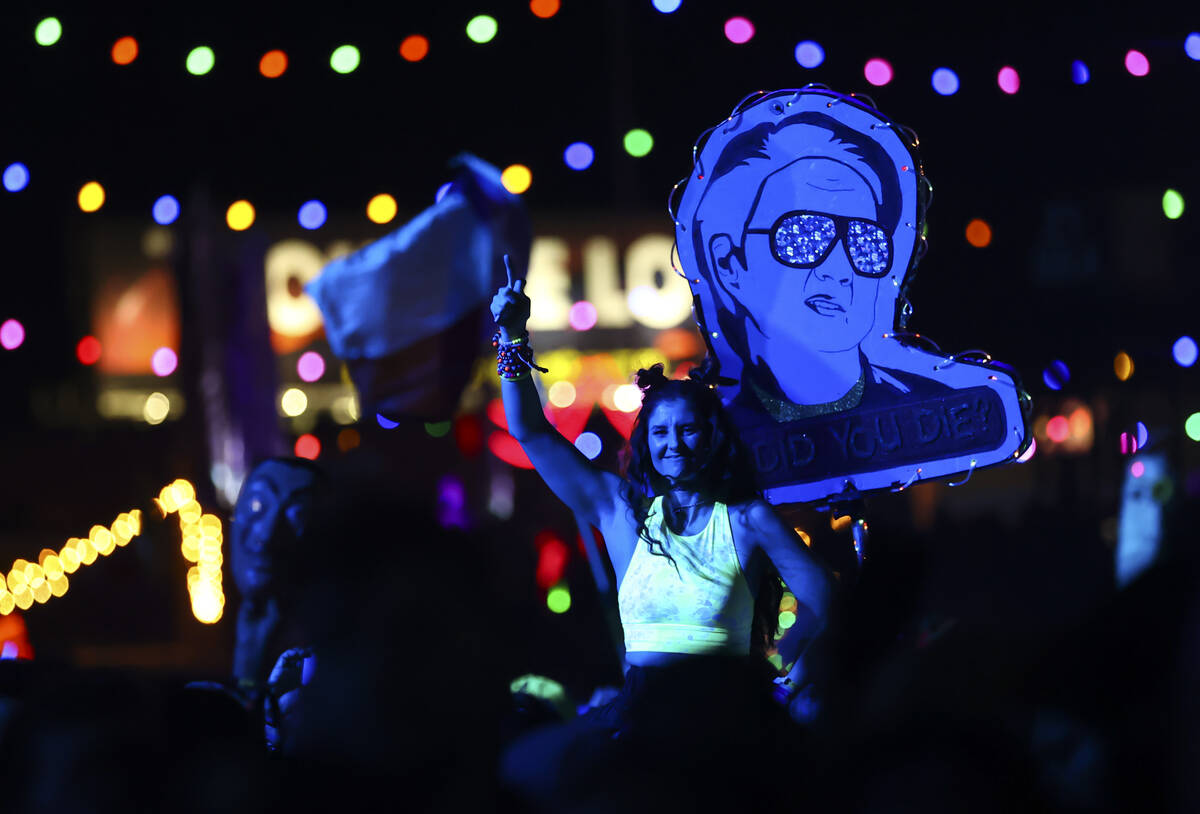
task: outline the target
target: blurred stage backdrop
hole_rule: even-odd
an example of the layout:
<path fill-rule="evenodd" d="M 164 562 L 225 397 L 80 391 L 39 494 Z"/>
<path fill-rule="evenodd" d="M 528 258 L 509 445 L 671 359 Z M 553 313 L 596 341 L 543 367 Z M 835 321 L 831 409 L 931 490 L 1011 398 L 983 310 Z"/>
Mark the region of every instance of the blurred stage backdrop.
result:
<path fill-rule="evenodd" d="M 980 348 L 1015 366 L 1033 396 L 1035 445 L 1019 464 L 977 473 L 962 488 L 933 483 L 871 498 L 872 548 L 858 588 L 867 607 L 909 603 L 884 625 L 919 619 L 970 621 L 1011 634 L 1067 628 L 1114 590 L 1123 493 L 1147 470 L 1139 455 L 1163 452 L 1154 500 L 1191 499 L 1200 491 L 1196 203 L 1200 190 L 1193 102 L 1200 79 L 1200 21 L 1147 7 L 1089 14 L 938 3 L 875 9 L 766 2 L 499 0 L 495 2 L 248 7 L 9 2 L 0 13 L 5 122 L 0 134 L 2 265 L 0 296 L 0 423 L 4 522 L 0 524 L 5 648 L 90 665 L 139 665 L 191 673 L 223 671 L 235 600 L 220 554 L 228 509 L 249 463 L 267 454 L 293 453 L 327 462 L 368 447 L 395 461 L 409 489 L 436 502 L 443 523 L 494 530 L 505 596 L 527 621 L 528 647 L 513 662 L 584 684 L 615 664 L 601 600 L 572 516 L 548 494 L 505 429 L 484 325 L 474 345 L 440 349 L 477 360 L 456 408 L 436 417 L 364 415 L 348 377 L 323 338 L 321 314 L 302 289 L 329 261 L 387 234 L 434 201 L 463 150 L 494 163 L 532 216 L 531 323 L 552 420 L 587 455 L 612 468 L 639 402 L 631 371 L 658 360 L 679 376 L 704 355 L 685 281 L 672 272 L 667 193 L 690 170 L 692 142 L 750 92 L 817 83 L 872 97 L 884 114 L 915 129 L 935 193 L 928 220 L 929 251 L 911 288 L 911 328 L 951 352 Z M 330 553 L 331 567 L 401 567 L 390 540 Z M 1163 534 L 1130 535 L 1145 556 L 1151 562 Z M 447 601 L 470 603 L 443 574 Z M 837 563 L 850 543 L 832 538 L 829 556 Z"/>

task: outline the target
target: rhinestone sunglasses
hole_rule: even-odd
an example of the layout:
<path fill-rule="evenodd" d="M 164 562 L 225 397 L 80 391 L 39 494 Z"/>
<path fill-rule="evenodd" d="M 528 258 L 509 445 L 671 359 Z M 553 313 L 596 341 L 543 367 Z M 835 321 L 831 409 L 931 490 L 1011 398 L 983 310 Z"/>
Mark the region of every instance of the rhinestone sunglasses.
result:
<path fill-rule="evenodd" d="M 773 255 L 781 263 L 793 268 L 804 269 L 816 267 L 828 257 L 836 243 L 840 240 L 852 266 L 859 275 L 876 278 L 883 277 L 890 271 L 892 263 L 892 241 L 886 230 L 873 221 L 809 211 L 791 211 L 778 218 L 770 229 L 746 229 L 746 234 L 764 234 L 769 236 Z"/>

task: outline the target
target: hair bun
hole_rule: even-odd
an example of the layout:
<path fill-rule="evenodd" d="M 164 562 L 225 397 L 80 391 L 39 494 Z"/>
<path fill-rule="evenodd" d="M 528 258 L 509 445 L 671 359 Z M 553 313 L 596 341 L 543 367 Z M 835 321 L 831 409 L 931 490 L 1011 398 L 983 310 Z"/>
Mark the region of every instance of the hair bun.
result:
<path fill-rule="evenodd" d="M 661 363 L 657 363 L 646 369 L 639 369 L 635 375 L 635 382 L 637 387 L 644 392 L 668 382 L 668 379 L 664 371 L 664 365 Z"/>

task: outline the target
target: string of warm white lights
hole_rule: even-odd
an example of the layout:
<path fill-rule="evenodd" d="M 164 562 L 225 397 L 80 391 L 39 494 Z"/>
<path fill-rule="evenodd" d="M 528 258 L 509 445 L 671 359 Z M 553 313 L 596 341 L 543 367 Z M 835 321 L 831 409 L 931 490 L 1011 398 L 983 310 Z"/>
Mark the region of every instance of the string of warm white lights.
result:
<path fill-rule="evenodd" d="M 142 512 L 136 509 L 119 515 L 110 526 L 93 525 L 86 538 L 70 538 L 60 550 L 42 549 L 36 564 L 20 559 L 15 560 L 0 586 L 0 615 L 8 615 L 17 609 L 27 610 L 35 604 L 44 604 L 52 597 L 65 596 L 69 587 L 68 574 L 74 574 L 80 567 L 93 564 L 101 556 L 108 556 L 119 547 L 124 547 L 142 532 Z M 197 620 L 210 625 L 222 617 L 225 600 L 222 588 L 222 524 L 217 516 L 205 513 L 195 498 L 195 489 L 189 481 L 178 479 L 161 490 L 155 502 L 165 516 L 178 512 L 182 537 L 182 553 L 185 559 L 194 564 L 187 572 L 187 584 L 193 614 Z"/>

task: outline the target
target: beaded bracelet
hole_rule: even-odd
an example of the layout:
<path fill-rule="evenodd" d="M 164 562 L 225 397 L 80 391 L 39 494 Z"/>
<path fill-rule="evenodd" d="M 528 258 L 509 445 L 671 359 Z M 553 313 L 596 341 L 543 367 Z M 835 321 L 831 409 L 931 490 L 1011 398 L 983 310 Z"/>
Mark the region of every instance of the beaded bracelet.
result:
<path fill-rule="evenodd" d="M 492 344 L 497 350 L 497 373 L 502 379 L 510 381 L 518 381 L 529 376 L 531 369 L 536 369 L 544 373 L 549 371 L 535 364 L 532 349 L 529 344 L 528 335 L 523 334 L 514 338 L 507 342 L 502 342 L 498 331 L 492 336 Z"/>

